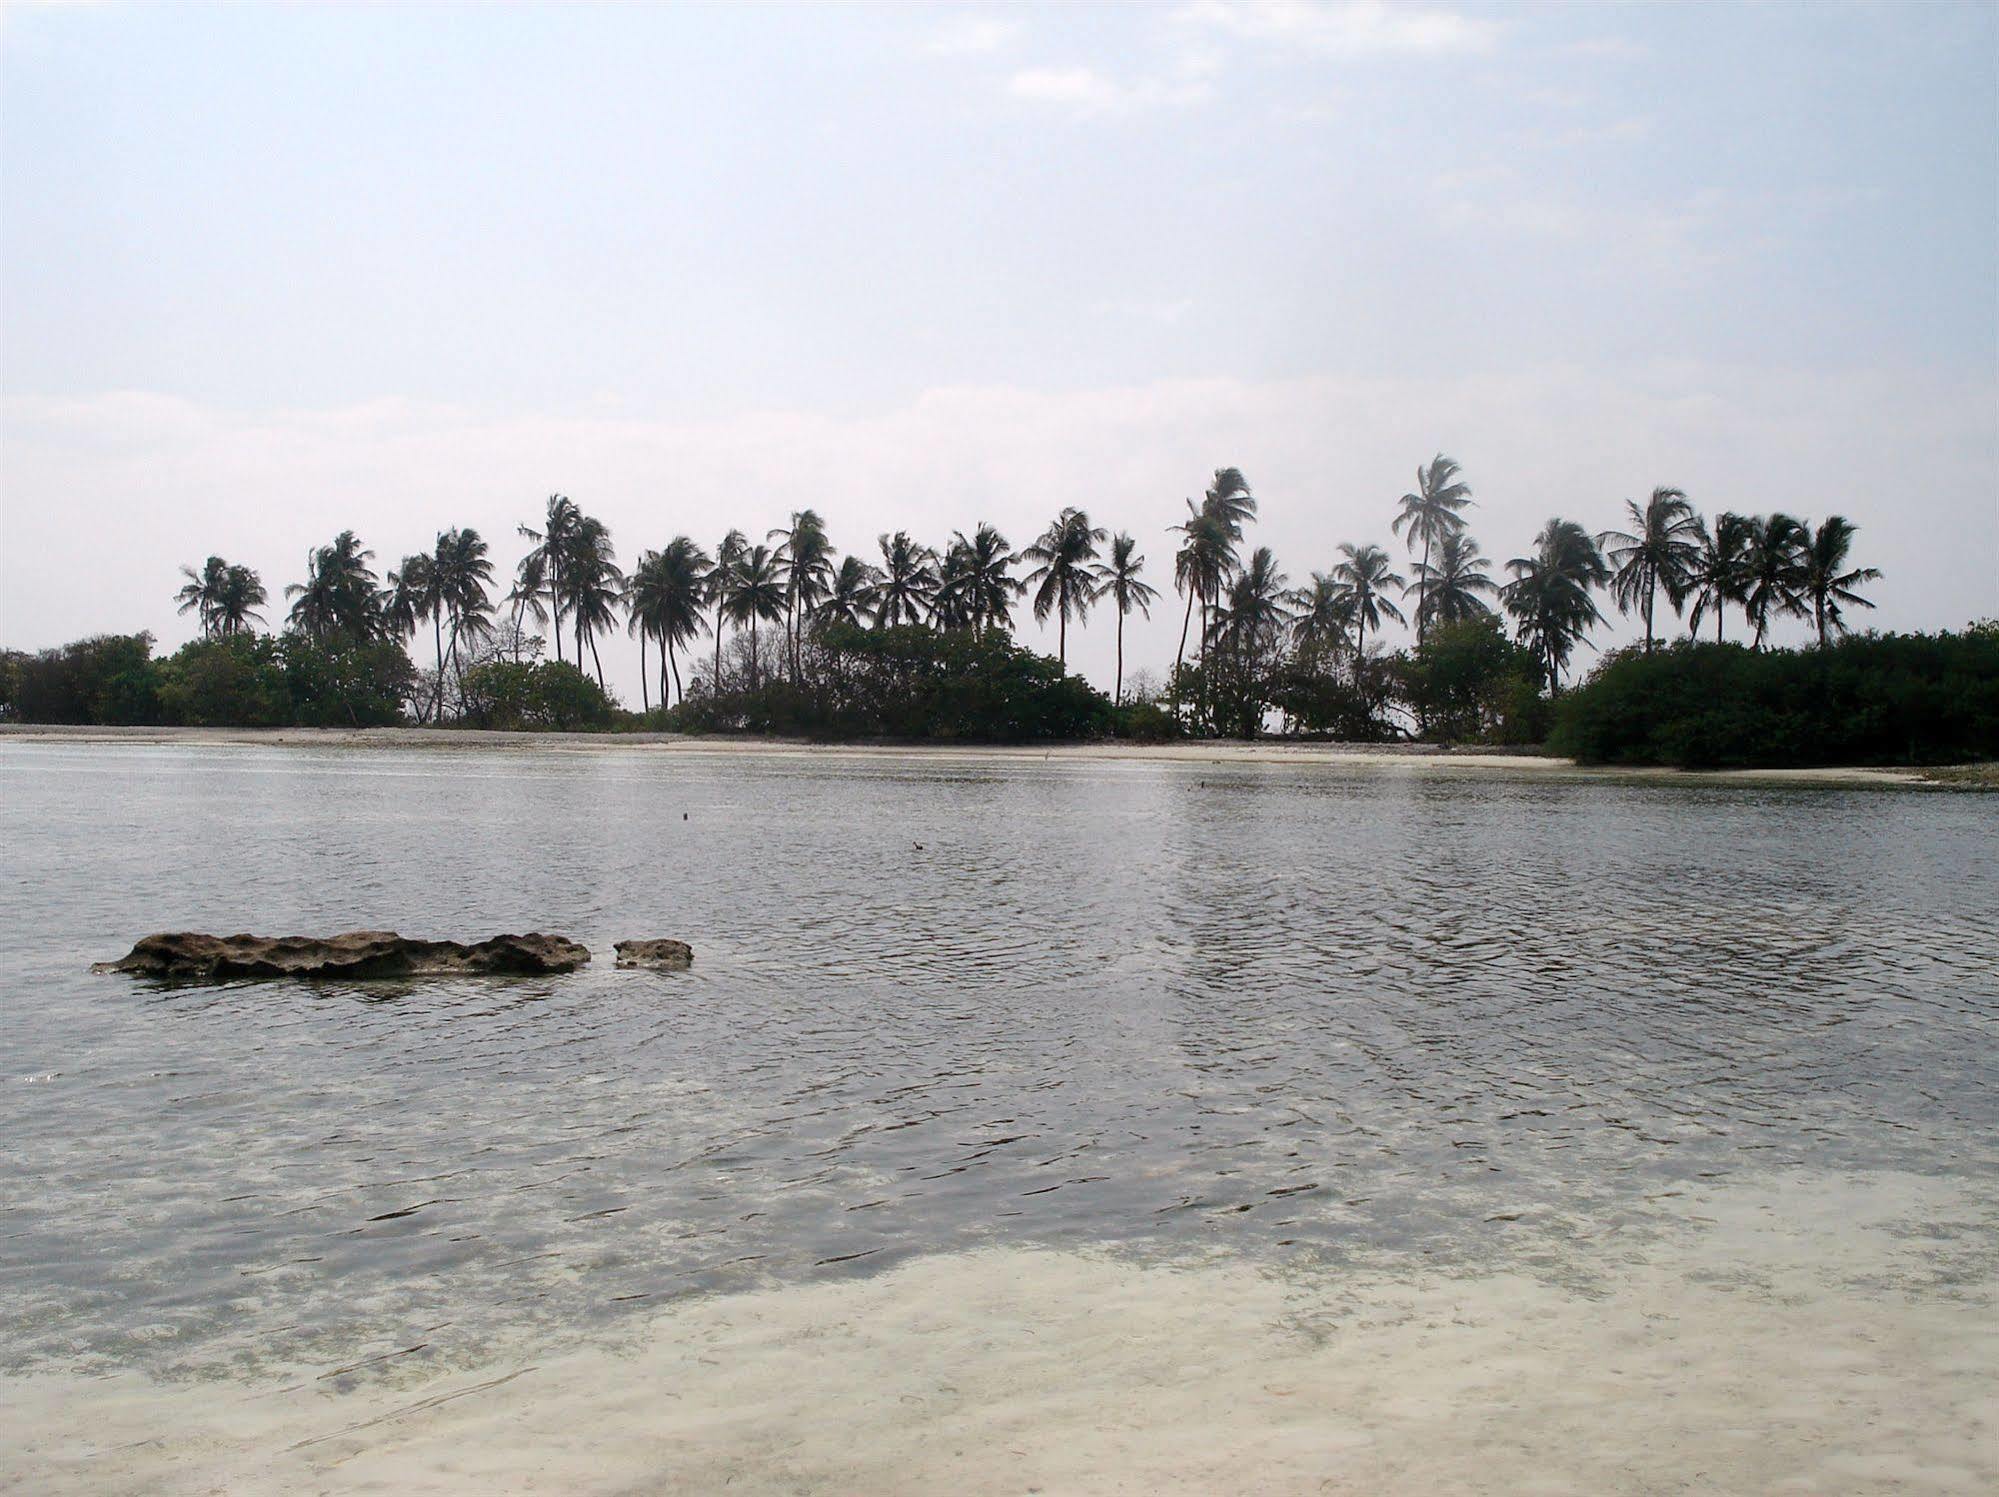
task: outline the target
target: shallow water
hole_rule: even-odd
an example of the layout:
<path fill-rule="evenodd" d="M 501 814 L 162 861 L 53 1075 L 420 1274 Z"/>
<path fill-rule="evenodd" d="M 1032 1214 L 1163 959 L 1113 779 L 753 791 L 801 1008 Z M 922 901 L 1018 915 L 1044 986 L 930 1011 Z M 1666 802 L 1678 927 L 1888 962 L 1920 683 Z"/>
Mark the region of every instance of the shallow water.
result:
<path fill-rule="evenodd" d="M 15 745 L 0 746 L 0 928 L 8 939 L 0 1060 L 0 1371 L 244 1378 L 295 1367 L 362 1385 L 410 1358 L 469 1367 L 501 1347 L 608 1336 L 685 1295 L 870 1275 L 923 1255 L 973 1248 L 1103 1249 L 1148 1260 L 1219 1256 L 1315 1274 L 1425 1268 L 1522 1273 L 1587 1294 L 1603 1260 L 1576 1243 L 1643 1239 L 1674 1194 L 1784 1173 L 1896 1171 L 1961 1183 L 1987 1206 L 1999 1147 L 1999 862 L 1992 800 L 1933 794 L 1636 785 L 1376 768 L 570 752 L 565 753 Z M 434 937 L 541 928 L 585 940 L 598 961 L 561 979 L 153 987 L 84 970 L 151 929 L 275 933 L 385 928 Z M 691 973 L 615 972 L 613 940 L 671 934 L 695 945 Z M 1925 1293 L 1991 1266 L 1975 1235 L 1927 1258 Z"/>

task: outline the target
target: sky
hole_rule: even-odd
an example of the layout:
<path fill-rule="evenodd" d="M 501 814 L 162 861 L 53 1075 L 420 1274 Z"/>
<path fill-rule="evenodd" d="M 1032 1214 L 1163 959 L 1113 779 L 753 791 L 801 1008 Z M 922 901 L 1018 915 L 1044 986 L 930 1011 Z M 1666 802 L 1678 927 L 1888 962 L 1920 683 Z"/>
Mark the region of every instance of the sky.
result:
<path fill-rule="evenodd" d="M 1127 626 L 1126 668 L 1164 672 L 1179 638 L 1168 529 L 1221 465 L 1243 468 L 1261 505 L 1249 542 L 1271 545 L 1295 585 L 1336 564 L 1340 542 L 1390 544 L 1395 502 L 1435 452 L 1458 459 L 1476 495 L 1469 526 L 1499 571 L 1557 513 L 1601 530 L 1660 484 L 1684 489 L 1700 509 L 1850 516 L 1884 629 L 1940 629 L 1999 614 L 1999 8 L 1991 4 L 1486 5 L 1195 1 L 1151 7 L 803 8 L 8 5 L 0 15 L 0 644 L 38 648 L 92 632 L 149 629 L 170 649 L 195 631 L 173 608 L 180 569 L 214 553 L 259 569 L 275 600 L 315 546 L 353 527 L 386 569 L 451 525 L 477 527 L 505 575 L 551 492 L 604 519 L 625 562 L 683 532 L 710 546 L 732 525 L 756 536 L 812 506 L 845 551 L 900 527 L 937 546 L 987 520 L 1024 546 L 1066 505 L 1137 537 L 1162 603 Z M 1113 616 L 1070 630 L 1071 664 L 1110 685 Z M 604 655 L 614 688 L 637 704 L 638 647 L 622 637 Z"/>

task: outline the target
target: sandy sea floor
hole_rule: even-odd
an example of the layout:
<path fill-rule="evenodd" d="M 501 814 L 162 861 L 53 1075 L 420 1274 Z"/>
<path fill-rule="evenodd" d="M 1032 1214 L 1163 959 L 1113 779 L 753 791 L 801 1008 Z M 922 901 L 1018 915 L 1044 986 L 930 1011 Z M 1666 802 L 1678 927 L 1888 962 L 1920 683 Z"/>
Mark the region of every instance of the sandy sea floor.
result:
<path fill-rule="evenodd" d="M 1574 1252 L 1531 1255 L 1507 1274 L 1462 1278 L 1401 1266 L 1273 1272 L 1236 1258 L 1170 1266 L 1026 1247 L 929 1257 L 873 1278 L 690 1300 L 608 1344 L 516 1352 L 482 1367 L 426 1368 L 419 1350 L 341 1375 L 309 1369 L 232 1385 L 40 1376 L 0 1383 L 1 1486 L 40 1493 L 944 1492 L 1978 1493 L 1999 1485 L 1999 1260 L 1991 1194 L 1912 1174 L 1794 1175 L 1685 1193 L 1660 1203 L 1663 1229 L 1640 1242 L 1574 1222 Z"/>

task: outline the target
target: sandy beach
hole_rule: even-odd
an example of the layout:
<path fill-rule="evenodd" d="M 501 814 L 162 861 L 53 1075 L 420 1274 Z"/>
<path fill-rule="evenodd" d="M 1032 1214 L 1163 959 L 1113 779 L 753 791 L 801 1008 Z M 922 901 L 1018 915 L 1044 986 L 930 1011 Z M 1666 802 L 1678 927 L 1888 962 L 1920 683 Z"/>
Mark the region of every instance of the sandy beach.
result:
<path fill-rule="evenodd" d="M 649 733 L 507 732 L 457 728 L 253 729 L 162 727 L 84 727 L 0 724 L 0 742 L 53 742 L 204 746 L 459 750 L 533 750 L 545 752 L 626 752 L 685 755 L 793 755 L 948 759 L 976 758 L 1015 762 L 1109 761 L 1287 765 L 1432 773 L 1461 771 L 1683 784 L 1744 784 L 1895 788 L 1991 788 L 1999 783 L 1999 766 L 1976 765 L 1929 769 L 1852 766 L 1684 772 L 1669 768 L 1584 767 L 1567 758 L 1535 753 L 1440 748 L 1433 745 L 1214 740 L 1164 744 L 1110 742 L 1020 746 L 956 744 L 828 744 L 792 739 Z"/>
<path fill-rule="evenodd" d="M 1989 1202 L 1942 1180 L 1799 1173 L 1752 1185 L 1664 1193 L 1656 1233 L 1631 1238 L 1584 1220 L 1490 1226 L 1569 1238 L 1561 1253 L 1528 1252 L 1514 1271 L 1464 1278 L 1418 1270 L 1268 1269 L 1234 1258 L 1174 1266 L 1026 1247 L 932 1256 L 874 1278 L 694 1299 L 611 1345 L 517 1350 L 484 1366 L 435 1369 L 385 1330 L 380 1362 L 341 1373 L 310 1367 L 241 1384 L 159 1383 L 131 1375 L 16 1379 L 0 1385 L 6 1488 L 44 1493 L 959 1492 L 1975 1493 L 1999 1482 L 1999 1335 Z"/>

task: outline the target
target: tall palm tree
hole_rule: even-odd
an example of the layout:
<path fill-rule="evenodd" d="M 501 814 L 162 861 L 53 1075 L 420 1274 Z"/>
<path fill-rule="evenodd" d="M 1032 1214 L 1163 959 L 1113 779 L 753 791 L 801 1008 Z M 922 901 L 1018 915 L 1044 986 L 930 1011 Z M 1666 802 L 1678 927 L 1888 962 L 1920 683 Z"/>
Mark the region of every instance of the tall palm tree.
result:
<path fill-rule="evenodd" d="M 1862 583 L 1878 580 L 1883 574 L 1876 568 L 1847 568 L 1849 555 L 1857 527 L 1843 516 L 1833 515 L 1819 525 L 1804 548 L 1799 596 L 1810 603 L 1820 647 L 1827 645 L 1827 624 L 1843 633 L 1845 629 L 1840 604 L 1845 603 L 1871 609 L 1874 605 L 1852 589 Z"/>
<path fill-rule="evenodd" d="M 1217 609 L 1212 625 L 1217 645 L 1227 647 L 1249 676 L 1257 674 L 1264 651 L 1274 648 L 1292 619 L 1291 594 L 1286 587 L 1289 578 L 1279 571 L 1271 547 L 1259 547 L 1231 582 L 1223 604 Z"/>
<path fill-rule="evenodd" d="M 1478 595 L 1496 593 L 1497 588 L 1486 571 L 1487 563 L 1476 541 L 1461 529 L 1448 530 L 1436 540 L 1434 564 L 1427 558 L 1415 564 L 1418 599 L 1416 618 L 1419 643 L 1423 636 L 1426 623 L 1452 624 L 1491 616 L 1492 608 Z"/>
<path fill-rule="evenodd" d="M 850 555 L 843 558 L 835 570 L 828 594 L 815 614 L 815 623 L 860 626 L 877 607 L 880 571 L 857 556 Z"/>
<path fill-rule="evenodd" d="M 1327 652 L 1335 656 L 1348 642 L 1354 624 L 1354 598 L 1335 575 L 1315 571 L 1310 587 L 1296 590 L 1291 597 L 1293 645 L 1300 651 L 1310 653 Z"/>
<path fill-rule="evenodd" d="M 1806 605 L 1799 594 L 1805 579 L 1805 556 L 1812 538 L 1803 521 L 1778 512 L 1767 517 L 1755 517 L 1749 520 L 1744 543 L 1742 575 L 1742 601 L 1747 618 L 1754 628 L 1754 648 L 1761 651 L 1774 615 L 1803 613 Z"/>
<path fill-rule="evenodd" d="M 961 618 L 977 635 L 993 625 L 1010 629 L 1012 604 L 1023 585 L 1009 573 L 1012 565 L 1018 561 L 1007 540 L 992 524 L 980 523 L 971 537 L 956 531 L 939 576 L 939 604 Z"/>
<path fill-rule="evenodd" d="M 286 586 L 285 595 L 294 601 L 288 617 L 293 628 L 321 640 L 341 634 L 363 642 L 377 638 L 380 631 L 379 605 L 376 592 L 376 575 L 367 564 L 375 553 L 363 547 L 352 530 L 344 530 L 332 543 L 309 552 L 307 581 Z"/>
<path fill-rule="evenodd" d="M 583 517 L 577 505 L 560 494 L 548 496 L 542 528 L 537 529 L 524 525 L 518 527 L 520 535 L 537 543 L 520 565 L 524 575 L 531 567 L 539 573 L 546 584 L 558 662 L 563 661 L 562 647 L 563 607 L 569 595 L 562 565 L 576 544 Z M 539 619 L 542 611 L 538 608 L 533 610 Z M 578 669 L 581 664 L 579 646 Z"/>
<path fill-rule="evenodd" d="M 1461 479 L 1460 464 L 1439 452 L 1428 465 L 1419 466 L 1417 491 L 1403 495 L 1392 529 L 1412 550 L 1420 540 L 1423 552 L 1418 567 L 1417 635 L 1420 644 L 1430 612 L 1425 605 L 1430 553 L 1435 546 L 1463 529 L 1465 522 L 1462 512 L 1471 502 L 1471 487 Z"/>
<path fill-rule="evenodd" d="M 189 581 L 176 593 L 179 613 L 197 612 L 204 637 L 225 636 L 247 631 L 251 621 L 264 622 L 257 609 L 268 600 L 258 574 L 246 566 L 228 564 L 219 556 L 209 556 L 199 573 L 184 565 L 180 571 Z"/>
<path fill-rule="evenodd" d="M 748 548 L 747 539 L 741 530 L 731 529 L 723 538 L 704 578 L 704 590 L 707 602 L 715 609 L 714 639 L 715 645 L 712 691 L 718 696 L 722 690 L 722 649 L 723 623 L 737 583 L 737 575 Z"/>
<path fill-rule="evenodd" d="M 520 663 L 523 618 L 531 617 L 538 629 L 550 623 L 550 612 L 541 599 L 548 586 L 547 557 L 540 548 L 536 547 L 523 556 L 516 569 L 515 582 L 504 600 L 512 607 L 513 645 L 516 664 Z"/>
<path fill-rule="evenodd" d="M 707 628 L 703 614 L 708 557 L 690 537 L 677 536 L 661 551 L 647 551 L 633 571 L 627 594 L 630 632 L 638 636 L 641 646 L 642 705 L 650 711 L 646 690 L 645 642 L 649 637 L 659 642 L 662 651 L 659 680 L 662 707 L 668 705 L 669 672 L 674 693 L 685 700 L 677 665 L 677 646 L 689 642 Z"/>
<path fill-rule="evenodd" d="M 1109 538 L 1106 529 L 1091 526 L 1084 510 L 1066 506 L 1037 541 L 1020 552 L 1023 559 L 1039 564 L 1024 580 L 1025 587 L 1034 588 L 1033 609 L 1037 622 L 1044 622 L 1051 611 L 1058 614 L 1058 660 L 1066 667 L 1066 625 L 1072 614 L 1080 621 L 1086 617 L 1094 586 L 1092 564 L 1098 556 L 1097 546 Z"/>
<path fill-rule="evenodd" d="M 381 598 L 382 622 L 385 636 L 399 643 L 412 637 L 422 621 L 437 613 L 437 593 L 432 554 L 419 553 L 406 556 L 398 567 L 387 572 Z M 419 703 L 419 721 L 426 720 L 432 709 Z M 438 655 L 438 678 L 442 680 L 442 652 L 440 644 Z"/>
<path fill-rule="evenodd" d="M 1122 641 L 1125 619 L 1134 609 L 1149 619 L 1149 605 L 1158 598 L 1157 590 L 1139 579 L 1144 565 L 1144 556 L 1136 554 L 1134 537 L 1127 533 L 1119 533 L 1111 542 L 1109 560 L 1095 569 L 1094 596 L 1098 599 L 1110 598 L 1117 614 L 1116 674 L 1114 684 L 1114 705 L 1121 705 L 1121 689 L 1123 656 Z"/>
<path fill-rule="evenodd" d="M 758 623 L 778 623 L 784 619 L 787 591 L 781 562 L 767 546 L 757 545 L 745 552 L 739 560 L 727 605 L 728 616 L 740 628 L 747 627 L 750 632 L 750 686 L 753 691 L 760 685 L 757 628 Z"/>
<path fill-rule="evenodd" d="M 1258 506 L 1239 468 L 1217 469 L 1200 505 L 1188 500 L 1189 519 L 1169 529 L 1184 538 L 1175 559 L 1175 587 L 1188 598 L 1179 647 L 1176 653 L 1176 676 L 1183 659 L 1194 603 L 1198 597 L 1204 614 L 1200 646 L 1205 657 L 1209 613 L 1235 566 L 1244 525 L 1255 518 Z"/>
<path fill-rule="evenodd" d="M 562 595 L 572 618 L 578 669 L 587 642 L 601 689 L 604 684 L 601 659 L 595 643 L 596 636 L 615 626 L 617 609 L 623 597 L 623 575 L 615 561 L 615 551 L 606 526 L 594 517 L 581 516 L 561 557 Z"/>
<path fill-rule="evenodd" d="M 937 587 L 933 601 L 931 622 L 934 627 L 944 630 L 972 629 L 973 620 L 966 592 L 970 563 L 969 549 L 961 534 L 954 534 L 953 540 L 944 551 L 937 568 Z"/>
<path fill-rule="evenodd" d="M 1692 605 L 1688 614 L 1690 633 L 1697 636 L 1705 615 L 1711 610 L 1715 618 L 1717 643 L 1723 642 L 1723 617 L 1726 604 L 1743 602 L 1745 590 L 1744 565 L 1750 522 L 1734 512 L 1724 512 L 1716 517 L 1712 529 L 1700 524 L 1696 543 L 1699 554 L 1691 569 L 1689 580 Z"/>
<path fill-rule="evenodd" d="M 804 626 L 831 583 L 833 550 L 823 522 L 815 511 L 808 509 L 792 513 L 789 526 L 771 530 L 766 539 L 781 540 L 776 552 L 784 578 L 786 594 L 785 633 L 793 680 L 797 679 L 800 669 L 800 642 Z"/>
<path fill-rule="evenodd" d="M 1339 549 L 1344 559 L 1334 567 L 1333 576 L 1342 589 L 1355 627 L 1355 658 L 1357 666 L 1365 657 L 1365 635 L 1370 627 L 1379 630 L 1384 615 L 1400 623 L 1407 622 L 1401 611 L 1386 595 L 1387 588 L 1406 589 L 1406 579 L 1392 570 L 1390 558 L 1381 547 L 1370 544 L 1357 547 L 1345 542 Z"/>
<path fill-rule="evenodd" d="M 1612 570 L 1610 592 L 1622 613 L 1642 607 L 1645 653 L 1652 652 L 1654 609 L 1657 595 L 1662 587 L 1676 616 L 1681 610 L 1700 559 L 1700 522 L 1683 491 L 1657 486 L 1642 509 L 1635 501 L 1625 501 L 1632 531 L 1604 531 L 1596 540 Z"/>
<path fill-rule="evenodd" d="M 914 542 L 904 530 L 878 536 L 878 544 L 883 560 L 876 595 L 876 627 L 892 627 L 899 623 L 918 624 L 934 603 L 938 583 L 935 552 Z"/>
<path fill-rule="evenodd" d="M 494 576 L 487 545 L 476 530 L 454 528 L 439 534 L 431 563 L 434 594 L 433 621 L 450 620 L 449 654 L 456 674 L 462 679 L 458 641 L 483 637 L 491 632 L 491 602 L 488 590 Z M 440 655 L 438 692 L 440 716 L 443 666 Z"/>
<path fill-rule="evenodd" d="M 1533 556 L 1515 558 L 1507 564 L 1513 579 L 1501 589 L 1501 602 L 1516 622 L 1517 638 L 1530 644 L 1543 663 L 1551 687 L 1559 689 L 1561 669 L 1588 629 L 1603 621 L 1590 593 L 1609 584 L 1609 570 L 1594 539 L 1576 522 L 1552 518 L 1536 537 L 1536 550 Z"/>
<path fill-rule="evenodd" d="M 224 583 L 228 565 L 221 556 L 210 555 L 199 573 L 184 564 L 180 569 L 187 582 L 177 591 L 178 614 L 197 612 L 203 636 L 207 637 L 214 633 L 213 613 Z"/>

